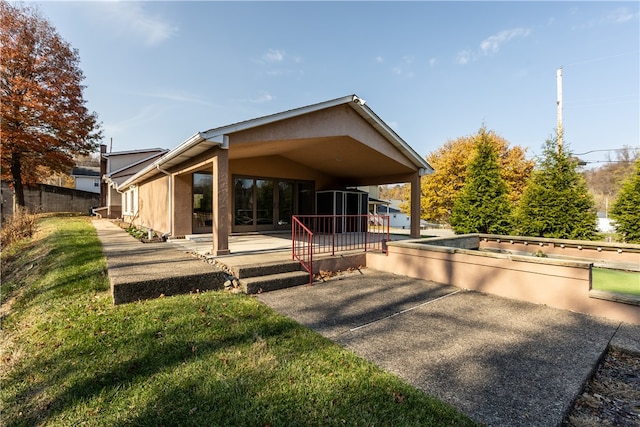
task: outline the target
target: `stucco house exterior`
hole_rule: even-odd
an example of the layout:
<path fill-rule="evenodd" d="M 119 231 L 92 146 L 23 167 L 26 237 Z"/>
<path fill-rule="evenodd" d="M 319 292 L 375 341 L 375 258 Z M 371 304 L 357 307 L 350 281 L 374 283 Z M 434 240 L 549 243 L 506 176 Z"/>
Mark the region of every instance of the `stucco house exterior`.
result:
<path fill-rule="evenodd" d="M 101 159 L 102 179 L 106 186 L 102 188 L 103 193 L 102 207 L 96 210 L 100 214 L 109 218 L 118 218 L 122 216 L 123 212 L 123 205 L 126 205 L 127 212 L 131 211 L 134 202 L 137 203 L 137 200 L 131 200 L 131 196 L 127 199 L 119 188 L 122 183 L 142 169 L 157 159 L 169 150 L 157 148 L 114 152 L 106 152 L 106 147 L 102 145 Z"/>
<path fill-rule="evenodd" d="M 395 183 L 411 183 L 411 235 L 418 238 L 420 233 L 420 177 L 433 171 L 430 165 L 420 156 L 366 105 L 356 94 L 197 133 L 173 149 L 160 154 L 124 180 L 118 181 L 111 175 L 111 187 L 131 203 L 123 203 L 122 218 L 135 224 L 177 237 L 200 233 L 213 234 L 212 256 L 229 254 L 228 236 L 233 233 L 286 230 L 291 228 L 291 215 L 316 214 L 316 192 Z"/>

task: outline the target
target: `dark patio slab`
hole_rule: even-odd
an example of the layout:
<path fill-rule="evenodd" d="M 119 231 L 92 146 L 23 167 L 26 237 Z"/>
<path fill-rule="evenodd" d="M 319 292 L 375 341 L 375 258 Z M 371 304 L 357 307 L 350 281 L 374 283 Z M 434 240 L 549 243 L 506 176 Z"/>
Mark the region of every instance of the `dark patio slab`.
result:
<path fill-rule="evenodd" d="M 588 379 L 618 328 L 618 323 L 571 312 L 457 289 L 450 286 L 365 269 L 362 273 L 312 286 L 305 286 L 260 294 L 258 298 L 278 311 L 289 316 L 353 350 L 357 354 L 398 375 L 416 387 L 451 404 L 478 421 L 493 426 L 554 426 L 559 424 Z M 625 337 L 637 333 L 638 327 L 625 325 Z"/>

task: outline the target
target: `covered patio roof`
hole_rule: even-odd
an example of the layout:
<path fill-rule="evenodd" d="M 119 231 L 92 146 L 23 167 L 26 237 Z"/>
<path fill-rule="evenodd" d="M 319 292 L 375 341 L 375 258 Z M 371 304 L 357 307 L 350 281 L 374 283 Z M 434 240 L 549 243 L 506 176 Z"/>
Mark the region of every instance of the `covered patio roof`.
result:
<path fill-rule="evenodd" d="M 197 133 L 119 185 L 120 190 L 148 179 L 201 154 L 214 147 L 229 149 L 229 161 L 248 158 L 278 156 L 300 165 L 349 182 L 349 185 L 364 185 L 400 182 L 401 178 L 417 171 L 421 176 L 433 172 L 433 168 L 369 108 L 362 99 L 355 95 L 350 95 L 332 100 Z M 249 134 L 259 128 L 282 123 L 290 119 L 299 119 L 337 106 L 347 106 L 358 114 L 373 130 L 393 147 L 386 152 L 374 149 L 346 133 L 327 135 L 311 131 L 304 133 L 299 130 L 287 138 L 282 136 L 286 132 L 269 139 L 269 132 L 262 132 L 259 140 L 243 139 L 241 135 Z"/>

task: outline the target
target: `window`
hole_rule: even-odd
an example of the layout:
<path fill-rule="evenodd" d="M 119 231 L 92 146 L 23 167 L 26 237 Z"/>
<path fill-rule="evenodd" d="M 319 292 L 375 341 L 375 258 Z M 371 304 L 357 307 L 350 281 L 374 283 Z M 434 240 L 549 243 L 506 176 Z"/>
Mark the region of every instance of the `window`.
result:
<path fill-rule="evenodd" d="M 100 180 L 96 179 L 94 179 L 94 187 L 98 188 L 100 185 Z"/>
<path fill-rule="evenodd" d="M 138 212 L 138 191 L 137 187 L 128 190 L 122 194 L 123 202 L 123 215 L 135 216 Z"/>

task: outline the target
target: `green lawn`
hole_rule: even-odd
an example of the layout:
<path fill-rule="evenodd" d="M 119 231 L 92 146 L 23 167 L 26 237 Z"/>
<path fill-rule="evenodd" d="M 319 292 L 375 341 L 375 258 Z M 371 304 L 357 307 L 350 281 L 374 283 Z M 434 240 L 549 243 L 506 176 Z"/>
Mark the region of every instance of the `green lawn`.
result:
<path fill-rule="evenodd" d="M 636 296 L 640 297 L 640 272 L 634 272 L 597 268 L 592 268 L 592 289 Z"/>
<path fill-rule="evenodd" d="M 106 264 L 94 229 L 87 217 L 49 217 L 41 219 L 39 231 L 30 241 L 2 250 L 2 332 L 0 346 L 0 406 L 2 425 L 101 425 L 110 426 L 139 425 L 242 426 L 361 425 L 417 426 L 474 425 L 468 418 L 316 333 L 280 315 L 249 296 L 215 292 L 179 296 L 113 307 L 109 294 Z"/>

